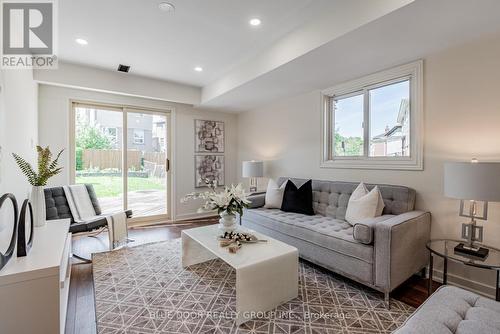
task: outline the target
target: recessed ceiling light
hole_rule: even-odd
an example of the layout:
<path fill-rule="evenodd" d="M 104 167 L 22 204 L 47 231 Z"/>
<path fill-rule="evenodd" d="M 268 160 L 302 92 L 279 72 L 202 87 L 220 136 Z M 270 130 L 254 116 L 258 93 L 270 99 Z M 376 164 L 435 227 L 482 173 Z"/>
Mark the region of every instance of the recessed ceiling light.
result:
<path fill-rule="evenodd" d="M 255 26 L 259 26 L 261 24 L 261 20 L 257 18 L 254 18 L 249 21 L 250 25 Z"/>
<path fill-rule="evenodd" d="M 162 2 L 158 4 L 159 8 L 159 9 L 165 12 L 174 12 L 175 10 L 175 6 L 173 4 L 166 2 Z"/>
<path fill-rule="evenodd" d="M 198 72 L 202 72 L 203 70 L 203 68 L 199 66 L 198 66 L 194 68 L 194 71 Z"/>
<path fill-rule="evenodd" d="M 78 39 L 75 39 L 75 42 L 81 45 L 88 45 L 88 41 L 84 39 L 80 38 L 76 38 Z"/>

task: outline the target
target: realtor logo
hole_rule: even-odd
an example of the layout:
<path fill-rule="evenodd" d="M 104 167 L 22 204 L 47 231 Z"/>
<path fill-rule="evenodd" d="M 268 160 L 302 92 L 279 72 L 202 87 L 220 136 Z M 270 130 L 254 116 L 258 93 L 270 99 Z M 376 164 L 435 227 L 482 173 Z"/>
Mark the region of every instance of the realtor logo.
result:
<path fill-rule="evenodd" d="M 1 68 L 57 68 L 57 58 L 54 54 L 54 38 L 55 34 L 54 13 L 54 8 L 55 4 L 52 1 L 48 2 L 32 2 L 2 1 L 2 55 Z"/>

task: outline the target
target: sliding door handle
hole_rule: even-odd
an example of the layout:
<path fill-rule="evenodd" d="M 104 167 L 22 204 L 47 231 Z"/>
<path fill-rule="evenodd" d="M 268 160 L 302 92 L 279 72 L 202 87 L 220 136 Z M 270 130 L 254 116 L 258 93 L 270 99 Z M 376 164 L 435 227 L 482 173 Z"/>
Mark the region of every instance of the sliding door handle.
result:
<path fill-rule="evenodd" d="M 170 168 L 170 161 L 167 157 L 166 161 L 166 165 L 165 163 L 166 168 L 166 172 L 169 172 Z"/>

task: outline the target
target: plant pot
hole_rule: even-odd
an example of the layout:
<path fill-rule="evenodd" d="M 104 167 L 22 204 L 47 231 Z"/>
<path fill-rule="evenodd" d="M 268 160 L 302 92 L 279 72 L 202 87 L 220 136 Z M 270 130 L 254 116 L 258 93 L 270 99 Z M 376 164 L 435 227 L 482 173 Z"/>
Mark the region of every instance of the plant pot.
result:
<path fill-rule="evenodd" d="M 220 214 L 219 225 L 219 229 L 223 232 L 230 232 L 236 230 L 237 226 L 236 221 L 236 215 L 234 214 L 229 214 L 225 211 L 221 213 Z"/>
<path fill-rule="evenodd" d="M 32 189 L 30 199 L 33 208 L 33 212 L 34 226 L 39 227 L 46 225 L 46 208 L 44 190 L 44 186 L 33 186 Z"/>

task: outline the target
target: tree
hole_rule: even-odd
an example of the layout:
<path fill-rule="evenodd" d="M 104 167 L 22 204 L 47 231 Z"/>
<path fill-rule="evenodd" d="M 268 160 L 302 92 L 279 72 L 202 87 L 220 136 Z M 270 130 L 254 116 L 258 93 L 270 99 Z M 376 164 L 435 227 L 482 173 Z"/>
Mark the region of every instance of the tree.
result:
<path fill-rule="evenodd" d="M 335 155 L 340 156 L 355 156 L 363 154 L 363 142 L 362 138 L 358 137 L 345 137 L 339 134 L 339 129 L 336 129 L 335 134 Z"/>
<path fill-rule="evenodd" d="M 101 132 L 99 128 L 87 124 L 83 125 L 79 124 L 77 128 L 76 139 L 76 170 L 83 170 L 83 149 L 112 149 L 112 143 L 109 137 L 108 137 Z"/>
<path fill-rule="evenodd" d="M 105 135 L 101 132 L 99 128 L 92 126 L 88 125 L 79 126 L 76 136 L 76 147 L 82 149 L 112 149 L 112 144 L 110 138 Z"/>

